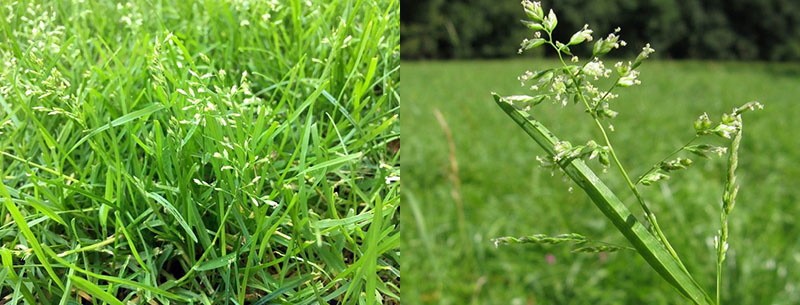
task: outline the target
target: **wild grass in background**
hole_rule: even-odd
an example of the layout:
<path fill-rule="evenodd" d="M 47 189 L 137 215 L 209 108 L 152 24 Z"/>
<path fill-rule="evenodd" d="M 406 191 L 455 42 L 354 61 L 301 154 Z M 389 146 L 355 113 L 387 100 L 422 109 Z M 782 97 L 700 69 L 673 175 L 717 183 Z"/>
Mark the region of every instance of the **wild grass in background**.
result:
<path fill-rule="evenodd" d="M 6 1 L 0 8 L 0 127 L 0 201 L 0 259 L 0 304 L 119 304 L 132 303 L 187 304 L 399 304 L 399 185 L 399 153 L 395 141 L 399 139 L 399 1 L 288 1 L 123 1 Z"/>
<path fill-rule="evenodd" d="M 535 245 L 496 249 L 490 240 L 497 236 L 524 236 L 536 231 L 553 235 L 569 232 L 581 232 L 596 239 L 621 244 L 626 243 L 582 192 L 568 190 L 573 185 L 555 178 L 540 168 L 535 157 L 543 153 L 493 102 L 486 92 L 527 93 L 514 80 L 526 70 L 557 65 L 547 61 L 516 60 L 512 61 L 404 63 L 405 88 L 402 95 L 408 101 L 402 110 L 405 121 L 405 186 L 402 199 L 411 211 L 403 216 L 403 245 L 407 249 L 401 270 L 405 273 L 404 301 L 421 304 L 675 304 L 684 301 L 633 252 L 581 254 L 564 247 Z M 800 179 L 800 169 L 794 165 L 800 154 L 794 134 L 800 123 L 792 117 L 800 111 L 794 97 L 799 95 L 800 65 L 708 62 L 654 62 L 642 66 L 641 80 L 648 86 L 630 88 L 615 102 L 620 113 L 614 123 L 617 131 L 610 134 L 619 148 L 640 153 L 621 156 L 623 164 L 639 164 L 629 170 L 639 174 L 694 134 L 691 124 L 701 113 L 724 113 L 743 102 L 757 98 L 770 104 L 749 122 L 739 161 L 739 182 L 747 186 L 739 194 L 735 217 L 731 218 L 729 242 L 733 245 L 725 262 L 728 269 L 721 302 L 735 304 L 792 304 L 800 302 L 800 257 L 796 241 L 800 238 L 800 229 L 794 219 L 800 210 L 796 205 L 800 192 L 788 182 Z M 687 253 L 684 262 L 708 291 L 713 291 L 716 263 L 713 236 L 719 226 L 719 204 L 724 177 L 725 160 L 696 162 L 694 170 L 678 173 L 665 184 L 642 190 L 658 213 L 660 222 L 677 224 L 664 229 L 676 251 Z M 537 116 L 558 134 L 572 133 L 578 138 L 588 138 L 594 125 L 563 118 L 585 115 L 580 110 L 542 108 Z M 453 135 L 463 209 L 453 201 L 448 141 L 433 113 L 440 110 Z M 627 187 L 621 179 L 610 179 L 609 186 L 615 190 Z M 463 211 L 464 226 L 457 223 Z M 620 199 L 632 203 L 633 196 Z"/>

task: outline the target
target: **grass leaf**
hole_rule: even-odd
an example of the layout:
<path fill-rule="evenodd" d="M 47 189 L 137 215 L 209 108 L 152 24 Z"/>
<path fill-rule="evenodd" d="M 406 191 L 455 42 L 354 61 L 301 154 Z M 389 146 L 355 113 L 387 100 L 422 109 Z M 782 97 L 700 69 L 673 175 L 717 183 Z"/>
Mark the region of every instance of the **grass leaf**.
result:
<path fill-rule="evenodd" d="M 29 245 L 33 250 L 35 255 L 53 281 L 61 288 L 64 289 L 64 283 L 60 280 L 60 276 L 55 272 L 43 250 L 47 246 L 40 243 L 36 236 L 28 225 L 24 217 L 14 203 L 4 183 L 0 182 L 0 194 L 5 198 L 4 205 L 24 237 L 27 239 Z"/>
<path fill-rule="evenodd" d="M 197 242 L 197 236 L 192 232 L 191 228 L 183 217 L 175 207 L 168 201 L 162 196 L 156 193 L 152 192 L 147 192 L 147 197 L 154 199 L 157 203 L 163 207 L 170 215 L 174 217 L 180 226 L 189 236 L 195 242 Z"/>
<path fill-rule="evenodd" d="M 211 260 L 196 266 L 193 268 L 197 271 L 205 271 L 212 270 L 223 267 L 228 266 L 233 263 L 237 256 L 237 253 L 231 253 Z"/>
<path fill-rule="evenodd" d="M 76 287 L 89 293 L 93 297 L 95 297 L 109 304 L 114 305 L 123 305 L 125 304 L 110 294 L 93 283 L 87 280 L 77 276 L 69 276 L 69 278 Z"/>
<path fill-rule="evenodd" d="M 76 143 L 73 146 L 67 153 L 67 154 L 75 150 L 79 146 L 93 136 L 111 128 L 119 126 L 125 124 L 134 120 L 151 114 L 165 108 L 162 104 L 156 103 L 151 104 L 151 105 L 141 109 L 131 112 L 93 130 L 88 134 L 82 138 Z"/>

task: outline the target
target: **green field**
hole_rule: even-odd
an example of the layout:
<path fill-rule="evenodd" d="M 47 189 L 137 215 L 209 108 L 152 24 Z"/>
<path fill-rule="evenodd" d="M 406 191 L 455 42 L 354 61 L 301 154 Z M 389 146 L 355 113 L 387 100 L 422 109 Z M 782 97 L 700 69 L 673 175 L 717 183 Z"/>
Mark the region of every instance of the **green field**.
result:
<path fill-rule="evenodd" d="M 0 304 L 259 304 L 400 304 L 399 162 L 399 1 L 243 0 L 140 0 L 126 1 L 92 0 L 36 1 L 4 1 L 0 8 L 0 267 Z"/>
<path fill-rule="evenodd" d="M 682 304 L 687 303 L 633 251 L 594 254 L 572 253 L 568 247 L 531 245 L 494 246 L 490 240 L 496 237 L 577 232 L 598 240 L 623 244 L 627 243 L 580 190 L 560 176 L 538 166 L 535 156 L 545 154 L 494 103 L 489 92 L 506 95 L 527 93 L 515 78 L 522 72 L 552 66 L 554 62 L 531 60 L 403 63 L 403 97 L 404 189 L 401 197 L 408 209 L 402 217 L 404 303 L 415 304 Z M 800 212 L 800 191 L 795 184 L 800 178 L 800 147 L 797 140 L 800 87 L 800 66 L 783 64 L 654 61 L 642 65 L 642 85 L 619 91 L 621 97 L 612 104 L 621 113 L 613 122 L 616 131 L 610 135 L 623 164 L 636 176 L 693 136 L 692 122 L 705 111 L 714 118 L 746 102 L 757 99 L 767 106 L 764 110 L 746 115 L 738 178 L 743 186 L 730 221 L 730 250 L 725 267 L 722 299 L 724 304 L 800 304 L 800 228 L 794 219 Z M 715 257 L 712 239 L 719 227 L 719 207 L 722 193 L 724 160 L 699 160 L 687 171 L 677 173 L 665 183 L 642 189 L 664 230 L 689 269 L 709 292 L 714 288 Z M 545 104 L 534 113 L 562 139 L 584 143 L 594 131 L 584 113 L 571 107 Z M 455 152 L 451 159 L 446 135 L 433 112 L 440 111 L 453 135 Z M 609 173 L 604 176 L 613 189 L 623 191 L 622 181 Z M 641 220 L 641 212 L 631 196 L 621 198 Z M 450 162 L 457 161 L 457 173 Z"/>

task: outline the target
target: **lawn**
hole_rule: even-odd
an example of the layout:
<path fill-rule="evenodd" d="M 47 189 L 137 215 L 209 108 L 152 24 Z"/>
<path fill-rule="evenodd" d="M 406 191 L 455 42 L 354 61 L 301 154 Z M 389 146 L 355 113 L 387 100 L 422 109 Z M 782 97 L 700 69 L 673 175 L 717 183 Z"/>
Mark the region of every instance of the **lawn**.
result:
<path fill-rule="evenodd" d="M 201 1 L 166 0 L 154 1 L 69 0 L 65 1 L 4 1 L 0 9 L 0 126 L 0 304 L 400 304 L 399 161 L 399 0 L 283 1 L 213 0 Z"/>
<path fill-rule="evenodd" d="M 633 251 L 588 254 L 571 252 L 566 246 L 508 245 L 495 248 L 490 239 L 497 237 L 578 232 L 596 240 L 622 244 L 627 243 L 582 192 L 563 177 L 539 166 L 535 156 L 545 153 L 493 103 L 490 92 L 506 95 L 528 93 L 515 78 L 526 70 L 554 66 L 555 62 L 541 60 L 404 62 L 402 96 L 407 102 L 402 106 L 405 184 L 401 197 L 408 210 L 402 217 L 404 300 L 410 304 L 678 304 L 687 303 Z M 725 268 L 722 299 L 724 304 L 800 304 L 800 228 L 794 219 L 800 212 L 800 190 L 793 184 L 800 179 L 800 148 L 797 144 L 800 85 L 800 65 L 794 64 L 653 61 L 642 65 L 642 85 L 619 91 L 621 97 L 613 103 L 620 114 L 613 122 L 616 131 L 610 134 L 623 164 L 635 175 L 642 172 L 693 136 L 692 122 L 705 111 L 714 118 L 750 100 L 760 100 L 767 108 L 747 115 L 738 173 L 742 188 L 730 221 L 730 250 Z M 677 173 L 665 183 L 641 189 L 667 235 L 701 285 L 713 292 L 715 265 L 713 238 L 719 227 L 719 209 L 724 181 L 724 159 L 699 160 L 687 171 Z M 548 104 L 534 112 L 559 138 L 584 143 L 594 130 L 580 110 Z M 623 181 L 610 174 L 602 176 L 614 190 L 624 190 Z M 621 198 L 640 220 L 642 214 L 631 195 Z M 452 135 L 453 152 L 449 147 L 448 130 Z"/>

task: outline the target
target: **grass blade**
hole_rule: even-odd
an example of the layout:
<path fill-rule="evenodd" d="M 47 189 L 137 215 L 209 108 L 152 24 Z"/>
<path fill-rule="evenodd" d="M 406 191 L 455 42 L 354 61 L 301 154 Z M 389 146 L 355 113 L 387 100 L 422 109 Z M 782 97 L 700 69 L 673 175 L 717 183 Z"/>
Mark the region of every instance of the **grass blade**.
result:
<path fill-rule="evenodd" d="M 681 268 L 679 264 L 652 234 L 635 218 L 624 204 L 597 176 L 582 160 L 575 159 L 564 164 L 560 164 L 564 171 L 578 186 L 582 188 L 600 210 L 631 243 L 636 250 L 647 262 L 654 269 L 683 295 L 697 304 L 712 304 L 713 302 L 707 294 L 691 276 Z M 520 112 L 498 95 L 493 94 L 495 101 L 503 111 L 507 114 L 550 155 L 555 155 L 554 144 L 559 141 L 547 128 L 524 112 Z"/>
<path fill-rule="evenodd" d="M 234 262 L 237 256 L 237 253 L 231 253 L 224 256 L 218 257 L 216 258 L 194 267 L 195 271 L 206 271 L 216 269 L 227 266 Z"/>
<path fill-rule="evenodd" d="M 298 175 L 301 175 L 321 169 L 325 169 L 329 167 L 337 166 L 355 160 L 360 159 L 364 154 L 360 152 L 358 153 L 343 156 L 322 162 L 313 166 L 310 166 L 301 171 Z"/>
<path fill-rule="evenodd" d="M 19 229 L 30 245 L 33 250 L 35 255 L 45 269 L 47 273 L 57 285 L 63 290 L 65 287 L 59 276 L 54 271 L 45 254 L 43 249 L 46 245 L 41 244 L 28 225 L 20 211 L 13 202 L 13 200 L 4 183 L 0 183 L 0 193 L 5 199 L 4 204 Z"/>
<path fill-rule="evenodd" d="M 186 221 L 181 215 L 177 209 L 168 201 L 162 196 L 156 193 L 148 192 L 146 196 L 153 199 L 161 206 L 171 215 L 178 221 L 178 223 L 191 238 L 195 243 L 198 241 L 197 237 L 192 231 L 190 227 Z"/>
<path fill-rule="evenodd" d="M 75 276 L 69 276 L 69 278 L 78 288 L 87 292 L 92 296 L 97 298 L 109 304 L 114 305 L 124 305 L 124 303 L 119 300 L 112 295 L 102 289 L 96 285 L 85 279 Z"/>
<path fill-rule="evenodd" d="M 110 122 L 109 124 L 103 125 L 93 130 L 88 134 L 79 140 L 66 154 L 69 154 L 86 141 L 93 136 L 99 133 L 109 129 L 113 127 L 116 127 L 161 110 L 165 108 L 162 104 L 154 103 L 147 107 L 131 112 L 120 117 Z"/>

